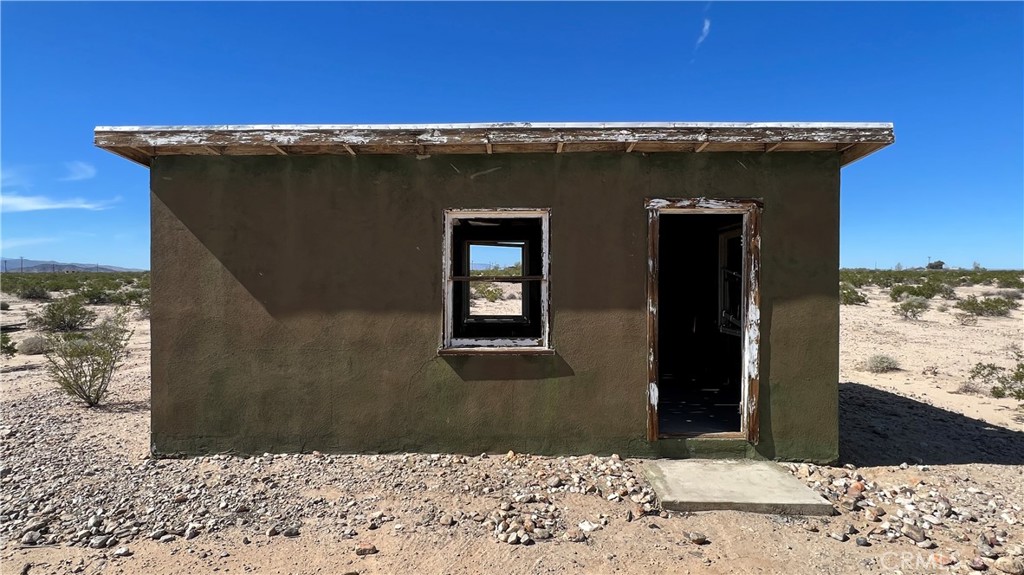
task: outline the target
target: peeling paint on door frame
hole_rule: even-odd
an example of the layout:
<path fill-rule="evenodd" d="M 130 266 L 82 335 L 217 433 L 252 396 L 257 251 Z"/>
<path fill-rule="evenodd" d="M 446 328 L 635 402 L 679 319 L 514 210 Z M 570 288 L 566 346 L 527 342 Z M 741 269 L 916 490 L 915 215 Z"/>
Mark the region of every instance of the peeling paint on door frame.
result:
<path fill-rule="evenodd" d="M 698 435 L 694 437 L 719 438 L 745 438 L 754 445 L 759 441 L 760 329 L 760 219 L 763 203 L 760 199 L 720 199 L 691 198 L 687 199 L 648 199 L 645 205 L 648 212 L 648 343 L 647 438 L 651 442 L 659 440 L 658 419 L 658 273 L 659 259 L 658 252 L 660 217 L 664 213 L 699 214 L 743 214 L 744 287 L 747 294 L 743 320 L 742 339 L 743 347 L 741 429 L 739 433 L 731 432 Z"/>

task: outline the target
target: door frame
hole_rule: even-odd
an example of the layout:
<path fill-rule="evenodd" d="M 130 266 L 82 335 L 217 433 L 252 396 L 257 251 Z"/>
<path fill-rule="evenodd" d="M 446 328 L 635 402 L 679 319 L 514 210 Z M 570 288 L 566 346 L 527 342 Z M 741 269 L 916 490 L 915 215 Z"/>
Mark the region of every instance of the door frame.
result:
<path fill-rule="evenodd" d="M 647 439 L 652 442 L 660 439 L 658 427 L 658 337 L 659 267 L 659 238 L 660 216 L 664 214 L 741 214 L 743 218 L 742 229 L 744 284 L 746 299 L 743 315 L 741 339 L 743 361 L 741 380 L 741 431 L 691 435 L 685 437 L 695 437 L 729 439 L 745 439 L 755 445 L 759 439 L 760 329 L 760 221 L 763 203 L 758 199 L 726 199 L 689 198 L 685 199 L 647 199 L 645 203 L 648 220 L 648 265 L 647 269 L 648 347 Z"/>

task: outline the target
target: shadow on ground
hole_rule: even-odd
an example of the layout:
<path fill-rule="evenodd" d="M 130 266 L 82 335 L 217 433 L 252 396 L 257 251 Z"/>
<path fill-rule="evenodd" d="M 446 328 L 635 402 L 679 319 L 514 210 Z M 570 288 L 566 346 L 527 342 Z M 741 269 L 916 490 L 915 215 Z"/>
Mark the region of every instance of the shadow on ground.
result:
<path fill-rule="evenodd" d="M 95 409 L 113 413 L 126 413 L 144 411 L 150 411 L 151 405 L 149 401 L 121 401 L 102 404 Z"/>
<path fill-rule="evenodd" d="M 856 383 L 846 382 L 839 385 L 840 409 L 840 463 L 851 463 L 857 466 L 891 466 L 906 462 L 910 464 L 960 464 L 977 463 L 1015 465 L 1024 464 L 1024 433 L 997 426 L 887 391 Z"/>

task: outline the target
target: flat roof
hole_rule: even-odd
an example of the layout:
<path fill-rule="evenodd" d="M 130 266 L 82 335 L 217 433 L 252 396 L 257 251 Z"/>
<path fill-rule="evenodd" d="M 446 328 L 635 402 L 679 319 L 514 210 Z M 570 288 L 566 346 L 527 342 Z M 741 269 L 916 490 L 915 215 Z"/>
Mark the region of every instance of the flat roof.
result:
<path fill-rule="evenodd" d="M 822 151 L 839 152 L 843 166 L 866 156 L 894 142 L 893 124 L 888 123 L 771 122 L 767 123 L 692 122 L 532 123 L 528 122 L 421 124 L 353 124 L 162 126 L 97 126 L 94 145 L 146 166 L 158 155 L 336 155 L 403 154 L 424 156 L 442 154 L 555 153 L 593 152 L 648 153 L 673 152 L 758 152 L 765 153 Z"/>

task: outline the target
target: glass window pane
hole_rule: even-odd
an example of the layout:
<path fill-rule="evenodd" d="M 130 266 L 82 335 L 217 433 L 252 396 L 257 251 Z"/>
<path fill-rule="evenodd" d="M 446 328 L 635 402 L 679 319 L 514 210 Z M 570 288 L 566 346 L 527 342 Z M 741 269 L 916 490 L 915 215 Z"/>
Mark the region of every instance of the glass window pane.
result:
<path fill-rule="evenodd" d="M 503 282 L 469 281 L 469 317 L 490 316 L 499 316 L 520 317 L 524 315 L 523 290 L 523 284 L 518 282 Z"/>
<path fill-rule="evenodd" d="M 515 276 L 522 275 L 522 265 L 525 248 L 525 242 L 512 242 L 470 243 L 469 250 L 470 276 L 477 276 L 488 275 L 493 276 Z"/>

